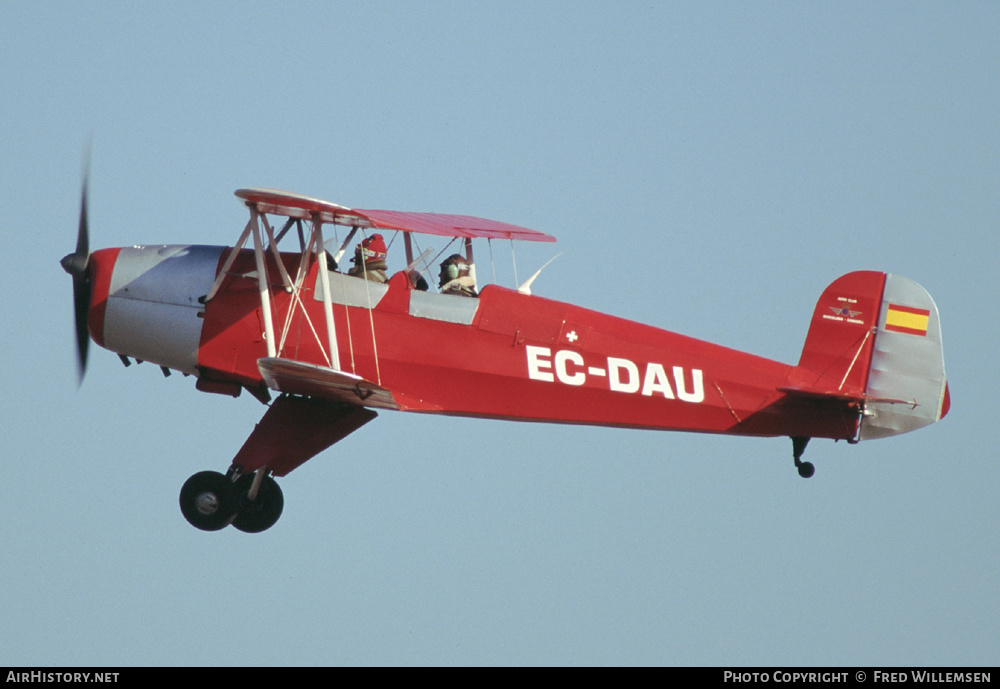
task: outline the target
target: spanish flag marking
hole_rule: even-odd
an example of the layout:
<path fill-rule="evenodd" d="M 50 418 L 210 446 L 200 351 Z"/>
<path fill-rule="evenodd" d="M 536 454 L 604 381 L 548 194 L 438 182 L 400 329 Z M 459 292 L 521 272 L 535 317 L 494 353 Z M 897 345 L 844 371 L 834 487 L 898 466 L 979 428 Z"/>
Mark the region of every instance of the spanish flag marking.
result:
<path fill-rule="evenodd" d="M 887 311 L 885 323 L 885 330 L 923 336 L 927 334 L 930 312 L 929 310 L 898 305 L 889 304 Z"/>

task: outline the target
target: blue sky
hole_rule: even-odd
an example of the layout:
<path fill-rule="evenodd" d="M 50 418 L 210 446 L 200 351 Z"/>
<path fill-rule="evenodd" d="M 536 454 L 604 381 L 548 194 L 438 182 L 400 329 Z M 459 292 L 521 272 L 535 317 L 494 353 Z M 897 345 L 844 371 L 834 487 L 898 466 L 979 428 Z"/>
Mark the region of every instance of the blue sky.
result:
<path fill-rule="evenodd" d="M 1000 186 L 1000 8 L 993 3 L 509 3 L 256 3 L 8 2 L 0 6 L 0 186 L 6 218 L 3 434 L 5 447 L 0 507 L 0 665 L 396 664 L 993 665 L 998 660 L 1000 551 L 995 409 Z M 258 402 L 196 393 L 192 380 L 147 366 L 124 368 L 114 354 L 93 347 L 87 380 L 76 390 L 70 281 L 57 262 L 75 243 L 83 149 L 91 141 L 91 247 L 155 243 L 232 243 L 246 222 L 235 188 L 274 186 L 356 207 L 471 214 L 524 225 L 557 236 L 560 244 L 521 247 L 517 259 L 522 278 L 562 250 L 532 287 L 538 293 L 788 362 L 796 362 L 815 301 L 829 282 L 852 269 L 878 269 L 909 276 L 929 290 L 940 307 L 953 406 L 946 421 L 914 434 L 852 446 L 814 440 L 807 452 L 817 476 L 805 482 L 794 472 L 789 441 L 478 421 L 388 413 L 282 480 L 286 510 L 275 528 L 259 535 L 196 532 L 180 516 L 176 495 L 189 474 L 226 468 L 264 410 Z"/>

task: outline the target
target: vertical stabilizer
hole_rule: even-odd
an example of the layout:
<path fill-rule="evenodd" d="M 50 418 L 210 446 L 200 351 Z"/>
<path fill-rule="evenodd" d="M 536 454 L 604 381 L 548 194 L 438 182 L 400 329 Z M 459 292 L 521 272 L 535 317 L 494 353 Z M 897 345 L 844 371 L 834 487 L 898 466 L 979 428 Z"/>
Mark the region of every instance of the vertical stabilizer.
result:
<path fill-rule="evenodd" d="M 792 384 L 814 393 L 857 398 L 863 397 L 868 378 L 877 321 L 884 288 L 885 273 L 871 271 L 858 271 L 841 276 L 827 287 L 817 302 L 799 363 L 793 374 Z"/>

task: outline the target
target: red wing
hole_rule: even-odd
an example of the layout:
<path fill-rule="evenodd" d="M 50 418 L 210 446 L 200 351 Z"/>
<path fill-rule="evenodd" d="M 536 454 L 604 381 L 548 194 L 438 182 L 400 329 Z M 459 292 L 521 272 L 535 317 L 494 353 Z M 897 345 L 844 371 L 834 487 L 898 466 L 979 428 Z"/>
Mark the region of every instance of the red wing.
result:
<path fill-rule="evenodd" d="M 357 376 L 322 367 L 279 358 L 261 358 L 257 364 L 268 386 L 284 394 L 274 401 L 232 462 L 246 474 L 266 466 L 277 476 L 283 476 L 320 452 L 334 444 L 376 417 L 376 412 L 365 407 L 398 409 L 388 390 Z"/>
<path fill-rule="evenodd" d="M 469 216 L 414 212 L 357 209 L 351 212 L 368 219 L 372 227 L 390 230 L 397 230 L 449 237 L 472 238 L 505 239 L 524 241 L 556 242 L 555 238 L 544 233 L 507 223 Z"/>
<path fill-rule="evenodd" d="M 233 464 L 248 474 L 266 465 L 276 476 L 283 476 L 376 417 L 377 413 L 366 408 L 318 399 L 283 395 L 271 403 L 270 407 L 234 459 Z"/>
<path fill-rule="evenodd" d="M 310 220 L 315 214 L 325 223 L 403 231 L 450 237 L 501 239 L 552 242 L 556 241 L 554 237 L 534 230 L 507 223 L 470 216 L 398 211 L 352 209 L 311 197 L 275 189 L 248 188 L 236 190 L 235 194 L 249 205 L 255 206 L 260 212 Z"/>
<path fill-rule="evenodd" d="M 235 195 L 243 200 L 250 206 L 256 206 L 259 212 L 303 219 L 311 219 L 314 214 L 318 214 L 323 222 L 327 223 L 340 222 L 338 218 L 351 213 L 350 209 L 318 199 L 280 190 L 259 188 L 236 189 Z"/>

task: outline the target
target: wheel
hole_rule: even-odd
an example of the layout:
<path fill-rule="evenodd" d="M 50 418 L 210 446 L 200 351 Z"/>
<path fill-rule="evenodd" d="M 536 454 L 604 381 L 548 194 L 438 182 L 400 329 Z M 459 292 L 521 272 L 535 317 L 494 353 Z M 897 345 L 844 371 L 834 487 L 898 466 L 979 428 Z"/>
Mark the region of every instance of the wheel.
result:
<path fill-rule="evenodd" d="M 232 523 L 235 528 L 248 533 L 256 533 L 264 531 L 274 525 L 282 513 L 283 507 L 283 494 L 277 482 L 271 476 L 266 476 L 262 481 L 255 499 L 251 501 L 248 495 L 254 479 L 254 474 L 247 474 L 240 477 L 234 484 L 238 503 L 238 514 Z"/>
<path fill-rule="evenodd" d="M 205 471 L 193 475 L 186 481 L 181 490 L 179 500 L 182 513 L 189 523 L 201 530 L 212 531 L 221 529 L 229 525 L 236 515 L 238 506 L 237 496 L 232 483 L 227 477 L 220 473 L 212 471 Z"/>
<path fill-rule="evenodd" d="M 813 476 L 815 472 L 815 468 L 813 464 L 807 461 L 808 462 L 800 462 L 797 467 L 799 475 L 803 478 L 809 478 Z"/>

